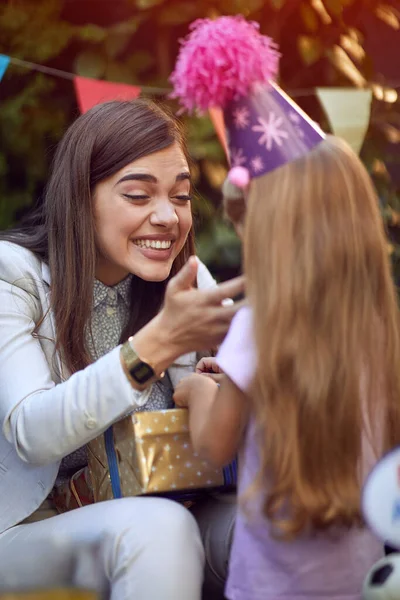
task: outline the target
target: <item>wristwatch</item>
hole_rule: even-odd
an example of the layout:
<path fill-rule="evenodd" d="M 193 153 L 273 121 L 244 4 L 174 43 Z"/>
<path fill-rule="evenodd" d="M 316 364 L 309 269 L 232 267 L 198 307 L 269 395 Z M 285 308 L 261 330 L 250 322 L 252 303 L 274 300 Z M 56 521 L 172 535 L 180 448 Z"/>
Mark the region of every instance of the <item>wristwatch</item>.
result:
<path fill-rule="evenodd" d="M 155 381 L 163 377 L 165 373 L 157 374 L 154 367 L 146 360 L 142 358 L 137 354 L 132 345 L 132 338 L 130 337 L 121 347 L 121 356 L 126 369 L 127 374 L 136 387 L 144 389 L 150 385 Z"/>

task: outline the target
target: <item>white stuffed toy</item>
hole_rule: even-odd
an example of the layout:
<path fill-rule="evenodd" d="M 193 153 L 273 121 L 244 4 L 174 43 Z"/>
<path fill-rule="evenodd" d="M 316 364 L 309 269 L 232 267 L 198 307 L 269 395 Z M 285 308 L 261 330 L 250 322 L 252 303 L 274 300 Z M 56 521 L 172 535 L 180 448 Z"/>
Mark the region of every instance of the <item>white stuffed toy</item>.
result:
<path fill-rule="evenodd" d="M 364 485 L 362 500 L 362 511 L 366 523 L 382 542 L 388 544 L 393 548 L 400 549 L 400 446 L 386 455 L 378 462 L 369 475 Z M 400 550 L 378 561 L 370 570 L 364 582 L 362 600 L 400 600 Z"/>
<path fill-rule="evenodd" d="M 370 570 L 364 582 L 362 594 L 362 600 L 400 600 L 400 553 L 393 553 L 378 561 Z"/>

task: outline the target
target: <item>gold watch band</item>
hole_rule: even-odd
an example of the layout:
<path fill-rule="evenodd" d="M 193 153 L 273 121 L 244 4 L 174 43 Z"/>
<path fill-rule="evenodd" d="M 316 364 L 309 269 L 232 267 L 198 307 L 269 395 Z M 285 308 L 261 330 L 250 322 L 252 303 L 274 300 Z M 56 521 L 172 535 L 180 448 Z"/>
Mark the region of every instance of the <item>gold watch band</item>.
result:
<path fill-rule="evenodd" d="M 125 366 L 125 371 L 131 383 L 140 389 L 145 389 L 155 381 L 164 376 L 164 373 L 158 374 L 152 364 L 147 360 L 139 356 L 132 346 L 132 338 L 129 338 L 121 347 L 121 357 Z"/>

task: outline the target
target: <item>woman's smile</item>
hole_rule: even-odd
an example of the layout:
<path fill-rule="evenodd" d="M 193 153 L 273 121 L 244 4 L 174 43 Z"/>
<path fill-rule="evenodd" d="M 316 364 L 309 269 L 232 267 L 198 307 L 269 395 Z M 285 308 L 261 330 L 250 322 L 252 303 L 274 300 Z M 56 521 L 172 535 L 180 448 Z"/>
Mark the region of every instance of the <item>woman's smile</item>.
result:
<path fill-rule="evenodd" d="M 173 254 L 174 248 L 174 242 L 176 238 L 172 239 L 166 239 L 160 236 L 155 237 L 151 236 L 132 240 L 133 245 L 135 246 L 135 250 L 137 250 L 147 259 L 159 261 L 168 261 Z"/>

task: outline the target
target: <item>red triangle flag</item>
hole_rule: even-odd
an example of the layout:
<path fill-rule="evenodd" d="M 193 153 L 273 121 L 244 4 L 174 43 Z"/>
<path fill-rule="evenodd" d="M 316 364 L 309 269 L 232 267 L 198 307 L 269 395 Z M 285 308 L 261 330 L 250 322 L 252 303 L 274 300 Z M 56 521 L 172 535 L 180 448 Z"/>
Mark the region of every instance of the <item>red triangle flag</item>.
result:
<path fill-rule="evenodd" d="M 126 84 L 116 83 L 77 76 L 74 76 L 74 85 L 80 112 L 84 113 L 97 104 L 111 100 L 131 100 L 137 98 L 140 94 L 142 88 Z"/>

